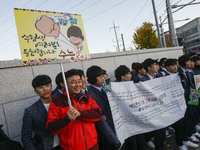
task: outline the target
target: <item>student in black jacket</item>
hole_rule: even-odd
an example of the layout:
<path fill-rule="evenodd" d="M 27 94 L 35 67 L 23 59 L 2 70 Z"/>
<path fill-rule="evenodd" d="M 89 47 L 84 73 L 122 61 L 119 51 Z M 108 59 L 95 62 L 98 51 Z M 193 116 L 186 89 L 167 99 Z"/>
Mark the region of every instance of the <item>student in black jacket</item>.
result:
<path fill-rule="evenodd" d="M 132 136 L 126 139 L 125 142 L 125 149 L 128 150 L 145 150 L 145 145 L 144 145 L 145 143 L 144 134 L 140 134 L 138 135 Z M 115 76 L 117 80 L 117 81 L 122 82 L 131 81 L 131 77 L 132 77 L 131 73 L 128 67 L 124 65 L 120 65 L 115 71 Z M 136 65 L 135 68 L 136 70 Z"/>
<path fill-rule="evenodd" d="M 198 146 L 198 144 L 193 143 L 195 142 L 199 142 L 199 140 L 193 134 L 194 131 L 195 133 L 195 120 L 196 110 L 195 106 L 189 105 L 188 104 L 190 92 L 193 87 L 191 76 L 188 70 L 189 67 L 190 69 L 191 62 L 189 57 L 185 55 L 183 55 L 178 58 L 178 62 L 180 66 L 178 69 L 178 72 L 181 77 L 181 81 L 184 89 L 184 93 L 187 106 L 186 112 L 184 118 L 184 124 L 183 141 L 184 139 L 183 144 L 188 147 L 197 148 Z"/>
<path fill-rule="evenodd" d="M 154 138 L 155 144 L 155 149 L 158 150 L 164 150 L 165 131 L 165 128 L 161 129 L 158 130 L 154 131 L 153 131 L 149 133 L 146 133 L 145 137 L 145 141 L 146 141 L 148 146 L 152 148 L 153 148 L 153 145 L 151 140 L 151 136 L 155 137 Z M 157 61 L 150 58 L 146 59 L 143 63 L 144 67 L 145 68 L 147 73 L 144 75 L 143 80 L 144 81 L 151 80 L 158 77 L 155 73 L 157 72 L 157 68 L 156 65 L 157 65 L 156 63 Z"/>
<path fill-rule="evenodd" d="M 172 125 L 174 127 L 175 131 L 176 145 L 178 146 L 178 150 L 187 150 L 187 148 L 183 143 L 183 138 L 184 122 L 184 118 L 183 118 L 179 120 Z M 165 72 L 165 76 L 171 75 L 172 74 L 176 74 L 177 72 L 177 64 L 176 60 L 172 59 L 167 59 L 164 64 L 167 71 Z"/>

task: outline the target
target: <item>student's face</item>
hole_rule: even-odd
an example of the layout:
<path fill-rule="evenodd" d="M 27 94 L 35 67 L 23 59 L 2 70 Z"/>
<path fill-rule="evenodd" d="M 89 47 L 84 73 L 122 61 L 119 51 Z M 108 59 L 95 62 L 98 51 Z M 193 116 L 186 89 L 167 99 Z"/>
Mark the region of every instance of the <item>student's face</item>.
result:
<path fill-rule="evenodd" d="M 122 80 L 120 81 L 131 81 L 131 78 L 132 76 L 130 72 L 126 74 L 124 75 L 126 76 L 121 76 L 121 78 Z"/>
<path fill-rule="evenodd" d="M 160 67 L 157 63 L 156 68 L 157 66 L 157 73 L 160 69 Z"/>
<path fill-rule="evenodd" d="M 95 86 L 100 87 L 103 85 L 104 80 L 104 76 L 102 75 L 97 77 L 96 78 L 97 82 L 93 85 Z"/>
<path fill-rule="evenodd" d="M 195 63 L 195 65 L 200 65 L 200 60 L 197 60 Z"/>
<path fill-rule="evenodd" d="M 195 65 L 194 61 L 191 61 L 191 68 L 194 68 L 195 66 Z"/>
<path fill-rule="evenodd" d="M 187 69 L 192 67 L 191 60 L 187 60 L 189 61 L 185 62 L 186 65 L 185 66 Z"/>
<path fill-rule="evenodd" d="M 146 71 L 143 67 L 140 71 L 139 69 L 139 74 L 143 76 L 146 74 Z"/>
<path fill-rule="evenodd" d="M 36 87 L 35 92 L 35 93 L 39 95 L 41 99 L 47 99 L 51 98 L 52 86 L 50 83 L 48 84 Z"/>
<path fill-rule="evenodd" d="M 72 36 L 70 36 L 70 41 L 73 45 L 78 46 L 82 43 L 82 39 L 78 37 Z"/>
<path fill-rule="evenodd" d="M 168 72 L 172 73 L 176 73 L 177 71 L 177 64 L 169 66 L 168 66 L 165 68 L 169 71 Z"/>
<path fill-rule="evenodd" d="M 83 80 L 83 83 L 86 83 L 86 76 L 84 75 L 82 76 L 81 77 L 82 82 Z"/>
<path fill-rule="evenodd" d="M 155 63 L 150 66 L 152 67 L 148 67 L 151 69 L 148 69 L 152 71 L 150 72 L 157 73 L 158 72 L 157 68 L 157 64 Z"/>
<path fill-rule="evenodd" d="M 72 76 L 67 78 L 67 82 L 68 90 L 71 95 L 75 96 L 79 94 L 82 88 L 82 81 L 79 75 L 74 75 Z"/>

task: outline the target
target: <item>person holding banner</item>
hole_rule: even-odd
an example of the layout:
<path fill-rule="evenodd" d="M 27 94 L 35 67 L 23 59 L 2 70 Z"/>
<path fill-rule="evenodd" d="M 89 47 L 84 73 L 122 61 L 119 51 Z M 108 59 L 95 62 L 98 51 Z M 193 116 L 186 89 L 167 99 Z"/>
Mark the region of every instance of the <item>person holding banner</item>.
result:
<path fill-rule="evenodd" d="M 172 125 L 173 128 L 174 126 L 175 131 L 176 145 L 178 146 L 178 150 L 187 150 L 187 148 L 183 143 L 183 136 L 184 124 L 184 120 L 183 118 L 179 120 Z M 164 65 L 166 69 L 164 77 L 165 76 L 166 76 L 177 73 L 177 63 L 175 59 L 167 59 L 164 63 Z"/>
<path fill-rule="evenodd" d="M 102 110 L 102 116 L 101 120 L 95 123 L 95 125 L 97 129 L 99 142 L 100 150 L 116 150 L 120 148 L 121 144 L 116 135 L 115 130 L 114 124 L 113 120 L 110 106 L 108 100 L 107 96 L 102 86 L 104 82 L 103 71 L 103 69 L 98 66 L 91 66 L 91 67 L 87 69 L 87 74 L 86 72 L 87 77 L 87 81 L 91 84 L 90 85 L 88 88 L 88 92 L 97 103 Z"/>
<path fill-rule="evenodd" d="M 57 97 L 52 101 L 51 101 L 48 113 L 47 123 L 46 126 L 48 131 L 53 134 L 59 134 L 60 143 L 60 147 L 65 150 L 98 150 L 99 148 L 97 141 L 97 134 L 94 123 L 95 122 L 101 119 L 101 110 L 94 100 L 92 99 L 90 95 L 82 93 L 82 82 L 79 71 L 75 69 L 71 69 L 65 73 L 66 80 L 70 98 L 72 105 L 70 109 L 68 102 L 66 92 L 63 93 Z"/>
<path fill-rule="evenodd" d="M 145 146 L 144 142 L 145 144 L 144 134 L 140 134 L 138 135 L 132 136 L 126 139 L 125 142 L 125 149 L 128 150 L 145 150 Z M 117 80 L 117 81 L 122 82 L 131 81 L 131 77 L 132 77 L 131 73 L 128 67 L 124 65 L 120 65 L 115 71 L 115 76 Z M 142 67 L 139 63 L 135 65 L 135 69 L 137 73 L 138 68 L 142 69 L 142 68 L 144 69 L 143 65 Z M 136 77 L 138 76 L 140 79 L 140 76 L 137 75 Z M 142 72 L 147 72 L 143 70 Z M 139 72 L 141 73 L 140 75 L 143 73 Z M 136 78 L 134 79 L 136 80 Z M 142 80 L 142 77 L 141 78 Z"/>
<path fill-rule="evenodd" d="M 194 63 L 195 67 L 193 70 L 194 74 L 195 75 L 199 75 L 200 73 L 200 57 L 198 56 L 196 56 L 191 59 L 193 60 L 195 64 Z"/>
<path fill-rule="evenodd" d="M 40 99 L 28 108 L 26 109 L 24 114 L 22 128 L 21 139 L 24 146 L 26 150 L 59 150 L 59 140 L 58 135 L 55 135 L 51 134 L 46 130 L 47 114 L 50 103 L 52 100 L 51 92 L 52 90 L 51 79 L 49 76 L 45 75 L 37 75 L 32 81 L 32 85 L 34 89 L 35 93 L 39 95 Z"/>
<path fill-rule="evenodd" d="M 151 140 L 151 135 L 153 135 L 155 143 L 155 149 L 158 150 L 164 150 L 165 131 L 164 127 L 163 129 L 161 129 L 148 133 L 146 133 L 145 137 L 145 141 L 146 141 L 148 146 L 152 148 L 154 147 L 154 145 Z M 145 68 L 147 73 L 144 75 L 143 80 L 144 81 L 151 80 L 158 77 L 156 74 L 158 71 L 156 65 L 156 63 L 157 61 L 150 58 L 149 58 L 145 60 L 144 60 L 143 64 Z"/>
<path fill-rule="evenodd" d="M 181 80 L 184 90 L 184 94 L 187 106 L 187 109 L 184 118 L 184 122 L 183 143 L 185 146 L 195 148 L 199 147 L 198 144 L 195 143 L 200 141 L 195 137 L 194 131 L 195 133 L 195 121 L 196 109 L 194 106 L 190 105 L 188 105 L 189 97 L 191 88 L 193 88 L 192 85 L 192 80 L 190 74 L 187 69 L 189 68 L 191 64 L 189 56 L 183 55 L 178 58 L 178 62 L 180 66 L 178 69 L 178 72 L 181 78 Z M 196 136 L 198 136 L 197 134 Z"/>
<path fill-rule="evenodd" d="M 135 78 L 134 82 L 142 81 L 145 74 L 146 74 L 146 69 L 145 71 L 144 67 L 142 63 L 138 63 L 135 67 L 135 69 L 137 73 L 136 77 Z"/>
<path fill-rule="evenodd" d="M 196 89 L 200 90 L 200 86 L 199 82 L 200 80 L 198 78 L 200 77 L 198 77 L 200 74 L 200 57 L 199 56 L 195 56 L 191 59 L 194 61 L 195 65 L 195 66 L 192 70 L 194 74 L 195 79 L 195 83 Z M 200 106 L 198 106 L 198 111 L 196 119 L 197 117 L 197 125 L 195 127 L 197 131 L 200 131 Z"/>
<path fill-rule="evenodd" d="M 133 62 L 131 66 L 132 68 L 131 75 L 132 75 L 131 79 L 133 82 L 135 78 L 137 74 L 137 73 L 135 69 L 135 68 L 138 63 L 139 62 Z"/>

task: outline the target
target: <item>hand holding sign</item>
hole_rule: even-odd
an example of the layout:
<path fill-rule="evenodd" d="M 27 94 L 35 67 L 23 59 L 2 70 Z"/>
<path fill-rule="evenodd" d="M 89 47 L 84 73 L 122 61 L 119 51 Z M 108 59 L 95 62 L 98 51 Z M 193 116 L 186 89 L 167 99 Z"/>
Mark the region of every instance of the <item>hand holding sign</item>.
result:
<path fill-rule="evenodd" d="M 67 115 L 70 120 L 74 120 L 78 117 L 80 116 L 80 112 L 74 108 L 72 106 L 67 113 Z"/>
<path fill-rule="evenodd" d="M 60 28 L 58 24 L 57 24 L 52 20 L 48 17 L 46 16 L 41 16 L 40 20 L 37 21 L 35 25 L 38 30 L 42 33 L 47 36 L 54 37 L 58 38 L 56 37 L 58 37 L 60 32 Z"/>

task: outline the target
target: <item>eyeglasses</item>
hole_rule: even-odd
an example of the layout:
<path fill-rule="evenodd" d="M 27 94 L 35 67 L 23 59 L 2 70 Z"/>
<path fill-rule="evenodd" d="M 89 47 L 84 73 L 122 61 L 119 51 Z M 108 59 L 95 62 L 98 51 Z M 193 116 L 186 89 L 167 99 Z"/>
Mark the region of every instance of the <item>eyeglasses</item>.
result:
<path fill-rule="evenodd" d="M 102 75 L 98 76 L 100 79 L 104 79 L 106 78 Z"/>
<path fill-rule="evenodd" d="M 70 85 L 82 84 L 82 80 L 77 80 L 79 81 L 76 81 L 66 82 L 72 84 Z"/>
<path fill-rule="evenodd" d="M 37 87 L 35 88 L 39 91 L 43 91 L 43 90 L 51 88 L 51 83 Z"/>

